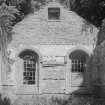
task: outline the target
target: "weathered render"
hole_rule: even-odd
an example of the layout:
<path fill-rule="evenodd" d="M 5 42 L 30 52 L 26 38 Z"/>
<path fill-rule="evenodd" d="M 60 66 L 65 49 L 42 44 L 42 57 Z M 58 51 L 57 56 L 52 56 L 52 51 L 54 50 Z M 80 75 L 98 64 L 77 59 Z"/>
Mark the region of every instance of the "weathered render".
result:
<path fill-rule="evenodd" d="M 59 3 L 57 2 L 50 2 L 44 6 L 38 11 L 33 14 L 28 15 L 25 19 L 14 26 L 13 33 L 13 39 L 11 43 L 9 44 L 8 49 L 10 64 L 11 69 L 6 76 L 4 85 L 1 80 L 1 88 L 5 87 L 9 95 L 9 93 L 14 96 L 15 95 L 25 95 L 46 94 L 50 94 L 48 93 L 54 94 L 58 94 L 60 93 L 67 94 L 71 93 L 80 88 L 83 81 L 83 78 L 80 72 L 73 73 L 71 70 L 72 70 L 72 61 L 70 58 L 71 54 L 76 51 L 80 53 L 76 53 L 77 55 L 84 52 L 86 55 L 90 56 L 92 53 L 96 43 L 98 29 L 92 25 L 90 24 L 86 24 L 86 21 L 75 13 L 76 12 L 70 11 Z M 35 83 L 29 84 L 26 82 L 27 83 L 23 83 L 24 77 L 23 78 L 24 66 L 24 60 L 19 56 L 25 51 L 32 51 L 36 54 L 37 58 L 35 69 Z M 56 20 L 51 19 L 48 19 L 48 8 L 60 8 L 60 19 Z M 4 74 L 1 73 L 1 78 Z"/>

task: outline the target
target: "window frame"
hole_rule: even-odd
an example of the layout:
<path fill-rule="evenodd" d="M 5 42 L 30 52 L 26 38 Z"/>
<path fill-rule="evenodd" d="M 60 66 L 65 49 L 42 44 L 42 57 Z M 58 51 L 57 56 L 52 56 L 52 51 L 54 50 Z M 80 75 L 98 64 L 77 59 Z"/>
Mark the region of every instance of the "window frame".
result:
<path fill-rule="evenodd" d="M 24 65 L 23 78 L 23 84 L 32 85 L 36 84 L 36 78 L 35 80 L 36 74 L 35 76 L 36 72 L 37 66 L 36 68 L 37 62 L 31 60 L 34 60 L 36 58 L 30 59 L 32 58 L 28 59 L 24 59 Z M 28 78 L 29 78 L 29 80 L 25 79 Z M 30 57 L 32 57 L 31 55 Z M 29 56 L 29 55 L 28 54 L 28 56 Z M 32 74 L 32 75 L 31 76 L 31 74 Z M 30 83 L 31 82 L 33 83 Z"/>
<path fill-rule="evenodd" d="M 48 7 L 48 21 L 60 21 L 61 17 L 61 9 L 58 7 Z M 49 12 L 53 11 L 54 8 L 56 12 L 57 11 L 58 11 L 58 16 L 59 14 L 58 18 L 50 18 L 51 16 L 50 17 L 51 13 Z M 51 9 L 52 9 L 52 10 L 51 11 Z M 57 10 L 57 9 L 58 9 L 59 10 Z M 55 13 L 51 12 L 54 13 L 52 15 Z"/>
<path fill-rule="evenodd" d="M 69 58 L 71 61 L 71 72 L 74 73 L 84 73 L 86 69 L 87 64 L 87 60 L 89 56 L 89 55 L 86 51 L 79 49 L 77 49 L 73 51 L 69 54 Z"/>
<path fill-rule="evenodd" d="M 37 74 L 38 70 L 36 69 L 38 69 L 39 57 L 37 53 L 31 50 L 24 50 L 26 51 L 22 51 L 19 55 L 19 56 L 23 61 L 23 73 L 22 71 L 23 80 L 22 84 L 25 85 L 29 85 L 27 86 L 32 85 L 36 85 L 37 83 Z"/>
<path fill-rule="evenodd" d="M 83 73 L 84 72 L 86 67 L 85 68 L 86 63 L 81 60 L 75 59 L 71 59 L 72 63 L 72 65 L 71 72 L 74 73 Z"/>

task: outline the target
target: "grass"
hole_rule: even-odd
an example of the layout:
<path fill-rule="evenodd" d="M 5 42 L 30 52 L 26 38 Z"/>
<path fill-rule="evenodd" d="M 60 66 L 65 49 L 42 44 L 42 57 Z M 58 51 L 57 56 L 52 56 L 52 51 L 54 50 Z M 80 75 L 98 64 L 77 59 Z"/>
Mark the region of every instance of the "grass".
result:
<path fill-rule="evenodd" d="M 1 94 L 0 96 L 0 105 L 105 105 L 105 99 L 101 97 L 96 97 L 93 95 L 90 96 L 86 95 L 70 95 L 68 99 L 59 98 L 57 97 L 53 97 L 49 99 L 45 98 L 47 97 L 39 98 L 39 100 L 32 98 L 34 99 L 28 99 L 30 100 L 25 99 L 23 100 L 22 98 L 17 100 L 18 101 L 12 104 L 11 103 L 10 99 L 6 97 L 4 98 L 2 98 Z"/>

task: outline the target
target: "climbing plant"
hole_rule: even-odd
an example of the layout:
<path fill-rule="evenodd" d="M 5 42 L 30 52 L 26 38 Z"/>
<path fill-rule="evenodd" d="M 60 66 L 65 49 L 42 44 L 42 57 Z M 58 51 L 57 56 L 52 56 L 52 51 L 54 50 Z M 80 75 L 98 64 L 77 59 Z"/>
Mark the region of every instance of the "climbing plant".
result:
<path fill-rule="evenodd" d="M 10 41 L 12 37 L 12 32 L 11 34 L 12 26 L 12 22 L 15 18 L 15 14 L 18 14 L 18 10 L 14 7 L 12 6 L 8 6 L 3 2 L 1 6 L 0 7 L 0 56 L 1 64 L 0 62 L 1 67 L 0 70 L 1 68 L 2 72 L 4 72 L 8 71 L 9 67 L 8 60 L 7 48 L 8 44 Z"/>

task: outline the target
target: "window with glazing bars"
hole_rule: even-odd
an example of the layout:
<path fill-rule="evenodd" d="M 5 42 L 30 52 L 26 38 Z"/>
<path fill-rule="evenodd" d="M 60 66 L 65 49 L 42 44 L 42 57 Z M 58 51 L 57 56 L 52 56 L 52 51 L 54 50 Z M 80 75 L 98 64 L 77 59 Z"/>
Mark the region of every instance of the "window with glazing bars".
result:
<path fill-rule="evenodd" d="M 84 72 L 85 68 L 85 63 L 81 60 L 76 59 L 72 59 L 72 72 Z"/>
<path fill-rule="evenodd" d="M 26 84 L 35 84 L 35 79 L 36 65 L 37 63 L 35 59 L 36 59 L 34 55 L 25 55 L 24 58 L 24 67 L 23 78 L 24 76 L 23 83 Z"/>

